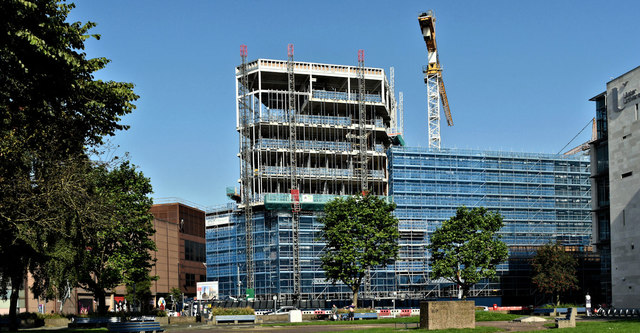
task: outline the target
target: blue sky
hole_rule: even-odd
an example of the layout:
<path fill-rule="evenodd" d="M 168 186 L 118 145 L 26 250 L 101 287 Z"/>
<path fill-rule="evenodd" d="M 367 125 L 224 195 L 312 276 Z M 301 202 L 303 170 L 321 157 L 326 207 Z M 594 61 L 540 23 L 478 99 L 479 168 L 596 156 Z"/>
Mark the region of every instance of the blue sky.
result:
<path fill-rule="evenodd" d="M 640 65 L 640 25 L 637 18 L 640 8 L 639 1 L 345 1 L 170 1 L 80 0 L 70 16 L 70 21 L 93 21 L 99 25 L 90 32 L 101 34 L 102 38 L 85 43 L 88 57 L 105 56 L 113 61 L 95 76 L 100 79 L 133 82 L 139 95 L 136 111 L 122 120 L 132 128 L 117 134 L 111 141 L 119 146 L 118 155 L 129 152 L 132 160 L 153 182 L 154 198 L 177 197 L 206 206 L 226 203 L 225 186 L 237 186 L 239 164 L 237 156 L 238 141 L 235 129 L 234 67 L 240 63 L 239 46 L 246 43 L 250 60 L 259 58 L 286 59 L 287 43 L 295 44 L 295 59 L 299 61 L 357 65 L 357 49 L 365 49 L 367 66 L 384 68 L 395 67 L 396 91 L 404 92 L 405 138 L 409 146 L 427 146 L 426 93 L 421 70 L 427 54 L 417 21 L 417 14 L 428 9 L 435 9 L 437 39 L 444 79 L 455 125 L 448 128 L 443 116 L 441 134 L 443 147 L 556 153 L 576 135 L 595 114 L 593 102 L 587 100 L 605 89 L 606 82 Z M 591 133 L 587 130 L 569 146 L 575 146 L 588 140 Z"/>

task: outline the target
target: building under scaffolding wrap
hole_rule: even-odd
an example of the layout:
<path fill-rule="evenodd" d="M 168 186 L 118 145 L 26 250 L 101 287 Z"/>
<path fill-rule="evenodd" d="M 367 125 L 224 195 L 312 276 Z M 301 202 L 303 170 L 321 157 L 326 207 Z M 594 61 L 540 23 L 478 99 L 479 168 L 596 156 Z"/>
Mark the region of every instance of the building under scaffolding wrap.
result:
<path fill-rule="evenodd" d="M 447 149 L 431 150 L 425 148 L 395 147 L 389 150 L 390 176 L 390 194 L 397 205 L 395 213 L 400 222 L 400 258 L 395 265 L 395 270 L 398 292 L 409 294 L 423 294 L 430 297 L 448 297 L 457 294 L 456 285 L 430 280 L 430 255 L 426 249 L 430 234 L 438 228 L 444 220 L 454 216 L 458 206 L 476 207 L 481 206 L 500 213 L 505 221 L 500 233 L 509 247 L 511 259 L 531 258 L 539 246 L 552 242 L 575 247 L 583 251 L 589 247 L 591 234 L 589 162 L 586 156 L 572 156 L 541 154 Z M 477 284 L 471 292 L 471 296 L 495 296 L 523 292 L 530 296 L 530 291 L 527 272 L 516 272 L 529 267 L 518 267 L 511 261 L 499 266 L 500 275 L 506 277 L 508 281 L 497 280 Z"/>
<path fill-rule="evenodd" d="M 347 66 L 300 62 L 293 61 L 293 45 L 288 45 L 289 57 L 287 61 L 260 59 L 246 63 L 246 47 L 241 48 L 242 65 L 236 68 L 237 126 L 240 142 L 239 152 L 241 173 L 239 190 L 232 189 L 229 194 L 238 201 L 237 209 L 218 211 L 210 214 L 208 225 L 208 279 L 219 281 L 221 295 L 244 295 L 245 289 L 254 289 L 257 298 L 311 299 L 315 296 L 335 294 L 345 298 L 351 293 L 346 287 L 328 285 L 320 268 L 320 255 L 324 246 L 317 241 L 320 225 L 317 217 L 326 202 L 340 195 L 352 195 L 366 191 L 372 195 L 386 196 L 388 189 L 387 149 L 397 136 L 396 100 L 383 69 L 364 67 L 364 52 L 358 52 L 358 66 Z M 387 283 L 390 291 L 394 279 L 390 274 Z M 364 284 L 368 287 L 373 284 L 369 278 Z"/>
<path fill-rule="evenodd" d="M 501 231 L 513 257 L 523 264 L 504 263 L 499 268 L 503 279 L 478 284 L 471 295 L 482 296 L 504 295 L 508 288 L 521 289 L 525 267 L 536 246 L 555 241 L 580 248 L 589 247 L 591 231 L 588 160 L 584 157 L 573 157 L 539 154 L 416 148 L 402 147 L 402 115 L 397 113 L 392 81 L 388 82 L 382 69 L 364 67 L 364 58 L 359 56 L 359 66 L 329 65 L 294 61 L 291 46 L 288 61 L 261 59 L 247 63 L 245 50 L 242 65 L 236 68 L 237 127 L 240 139 L 240 188 L 229 188 L 226 193 L 238 203 L 210 211 L 207 215 L 207 280 L 218 281 L 220 296 L 244 297 L 246 289 L 253 289 L 257 300 L 266 301 L 275 296 L 283 302 L 350 299 L 351 291 L 345 286 L 328 284 L 320 267 L 320 256 L 325 246 L 319 239 L 321 227 L 320 219 L 325 203 L 337 196 L 357 194 L 364 190 L 397 203 L 395 214 L 400 220 L 400 246 L 399 261 L 383 269 L 372 269 L 360 290 L 360 300 L 422 299 L 432 297 L 449 297 L 455 294 L 455 287 L 444 281 L 431 281 L 427 246 L 430 234 L 461 205 L 486 207 L 504 215 L 505 226 Z"/>

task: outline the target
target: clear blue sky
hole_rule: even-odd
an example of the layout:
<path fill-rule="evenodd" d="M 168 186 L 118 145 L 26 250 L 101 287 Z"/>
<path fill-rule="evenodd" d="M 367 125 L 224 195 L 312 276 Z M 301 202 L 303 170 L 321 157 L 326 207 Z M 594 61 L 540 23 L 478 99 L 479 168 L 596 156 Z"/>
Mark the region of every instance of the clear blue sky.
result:
<path fill-rule="evenodd" d="M 640 65 L 640 25 L 638 21 L 640 2 L 634 1 L 259 1 L 170 1 L 80 0 L 70 16 L 71 21 L 94 21 L 99 25 L 91 31 L 102 35 L 101 40 L 86 42 L 89 57 L 104 56 L 113 62 L 96 76 L 101 79 L 133 82 L 140 97 L 135 112 L 123 119 L 132 129 L 117 134 L 112 141 L 120 146 L 118 153 L 130 152 L 132 161 L 153 181 L 154 197 L 177 197 L 206 206 L 226 203 L 225 186 L 236 185 L 239 174 L 237 134 L 235 130 L 234 67 L 240 63 L 239 45 L 248 44 L 249 60 L 260 58 L 286 59 L 286 44 L 294 43 L 296 61 L 357 65 L 357 49 L 365 49 L 367 66 L 384 68 L 395 67 L 397 91 L 404 91 L 406 142 L 411 146 L 427 146 L 426 97 L 421 68 L 426 62 L 426 50 L 417 21 L 418 12 L 435 9 L 438 48 L 455 126 L 447 128 L 443 117 L 441 134 L 444 147 L 556 153 L 595 115 L 594 106 L 588 99 L 605 90 L 606 81 Z M 591 135 L 587 129 L 571 146 L 587 141 Z"/>

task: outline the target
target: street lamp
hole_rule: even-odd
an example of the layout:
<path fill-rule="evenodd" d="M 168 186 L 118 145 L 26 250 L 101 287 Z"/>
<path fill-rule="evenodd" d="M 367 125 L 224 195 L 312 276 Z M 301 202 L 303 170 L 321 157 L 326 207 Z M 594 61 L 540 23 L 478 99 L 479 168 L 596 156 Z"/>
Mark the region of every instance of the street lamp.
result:
<path fill-rule="evenodd" d="M 397 296 L 397 292 L 394 291 L 393 294 L 394 298 L 393 296 L 393 308 L 395 311 L 396 307 L 395 304 Z"/>
<path fill-rule="evenodd" d="M 277 297 L 278 299 L 277 295 L 273 295 L 272 299 L 274 300 L 274 314 L 277 310 Z"/>

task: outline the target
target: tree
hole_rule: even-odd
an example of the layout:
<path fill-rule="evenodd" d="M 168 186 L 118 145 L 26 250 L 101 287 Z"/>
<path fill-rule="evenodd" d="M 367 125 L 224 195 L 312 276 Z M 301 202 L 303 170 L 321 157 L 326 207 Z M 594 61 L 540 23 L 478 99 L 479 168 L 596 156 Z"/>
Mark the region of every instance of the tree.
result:
<path fill-rule="evenodd" d="M 358 292 L 365 276 L 372 267 L 383 267 L 397 259 L 399 234 L 398 227 L 398 220 L 392 215 L 395 205 L 373 195 L 358 195 L 343 199 L 339 197 L 327 203 L 324 210 L 325 216 L 320 220 L 324 224 L 322 230 L 322 237 L 326 244 L 326 250 L 321 257 L 321 266 L 325 273 L 326 278 L 334 284 L 340 281 L 350 288 L 353 294 L 353 304 L 357 305 Z"/>
<path fill-rule="evenodd" d="M 506 244 L 500 240 L 500 235 L 496 234 L 503 225 L 502 216 L 498 213 L 492 213 L 483 207 L 476 207 L 470 210 L 463 206 L 457 209 L 456 215 L 443 222 L 441 227 L 436 230 L 431 236 L 428 248 L 431 252 L 433 278 L 444 278 L 458 285 L 462 291 L 458 298 L 466 298 L 471 287 L 482 279 L 495 277 L 497 265 L 507 259 L 508 253 Z"/>
<path fill-rule="evenodd" d="M 105 313 L 107 309 L 105 301 L 106 291 L 114 288 L 123 283 L 129 285 L 148 282 L 154 278 L 149 276 L 149 272 L 154 263 L 150 251 L 156 250 L 155 244 L 151 238 L 154 232 L 150 210 L 153 200 L 147 195 L 151 193 L 151 181 L 127 161 L 125 161 L 112 170 L 104 166 L 96 167 L 94 171 L 95 200 L 100 204 L 98 208 L 101 215 L 96 217 L 97 230 L 86 234 L 76 240 L 75 269 L 78 285 L 93 292 L 98 303 L 98 312 Z"/>
<path fill-rule="evenodd" d="M 52 211 L 63 211 L 62 207 L 54 207 L 55 204 L 68 204 L 54 187 L 50 188 L 42 181 L 48 174 L 56 174 L 72 159 L 86 160 L 86 148 L 101 144 L 104 137 L 128 127 L 118 123 L 121 117 L 131 112 L 136 107 L 131 103 L 138 98 L 129 83 L 95 80 L 92 74 L 106 66 L 109 61 L 104 58 L 87 59 L 84 49 L 84 41 L 91 37 L 99 39 L 98 35 L 86 35 L 95 23 L 65 22 L 73 5 L 54 0 L 0 0 L 0 194 L 0 258 L 0 293 L 5 297 L 11 284 L 10 317 L 14 330 L 18 293 L 27 270 L 47 262 L 48 255 L 33 241 L 42 241 L 65 228 L 67 222 L 59 216 L 48 215 Z M 62 255 L 62 247 L 57 254 Z"/>
<path fill-rule="evenodd" d="M 538 291 L 551 296 L 555 296 L 556 303 L 560 305 L 560 294 L 572 290 L 578 290 L 576 271 L 577 261 L 570 253 L 566 251 L 559 244 L 546 244 L 539 248 L 535 256 L 532 260 L 533 277 L 532 281 L 536 286 Z"/>

